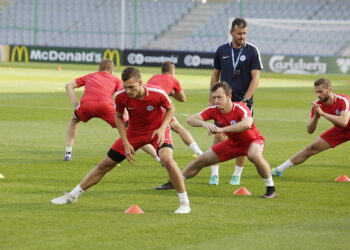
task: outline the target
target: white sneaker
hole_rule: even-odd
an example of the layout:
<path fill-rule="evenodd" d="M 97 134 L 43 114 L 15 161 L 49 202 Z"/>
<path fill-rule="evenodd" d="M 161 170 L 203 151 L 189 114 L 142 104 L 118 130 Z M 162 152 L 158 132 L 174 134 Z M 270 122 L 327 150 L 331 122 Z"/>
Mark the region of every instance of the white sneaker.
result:
<path fill-rule="evenodd" d="M 191 212 L 191 210 L 190 205 L 188 200 L 182 200 L 184 201 L 180 201 L 180 205 L 179 208 L 173 213 L 180 214 L 187 214 Z"/>
<path fill-rule="evenodd" d="M 64 204 L 73 203 L 77 202 L 78 198 L 73 196 L 68 193 L 66 193 L 62 196 L 57 198 L 52 199 L 51 202 L 53 204 L 59 205 Z"/>
<path fill-rule="evenodd" d="M 70 161 L 71 159 L 71 152 L 65 152 L 64 159 L 64 161 Z"/>

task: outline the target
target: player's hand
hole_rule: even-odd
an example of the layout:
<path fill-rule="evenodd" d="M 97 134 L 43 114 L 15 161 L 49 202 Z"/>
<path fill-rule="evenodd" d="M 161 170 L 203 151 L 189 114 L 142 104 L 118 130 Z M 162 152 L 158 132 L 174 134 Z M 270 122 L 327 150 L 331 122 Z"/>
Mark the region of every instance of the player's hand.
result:
<path fill-rule="evenodd" d="M 165 140 L 165 129 L 164 129 L 161 127 L 159 128 L 153 132 L 153 133 L 151 138 L 155 138 L 153 137 L 157 136 L 157 143 L 159 146 L 163 145 L 163 144 Z"/>
<path fill-rule="evenodd" d="M 202 126 L 208 130 L 208 135 L 217 134 L 215 133 L 220 133 L 219 130 L 220 128 L 218 127 L 214 124 L 207 123 L 203 123 Z"/>
<path fill-rule="evenodd" d="M 125 155 L 125 156 L 127 159 L 129 163 L 133 164 L 134 160 L 135 161 L 134 157 L 135 153 L 135 151 L 132 145 L 128 143 L 124 145 Z"/>
<path fill-rule="evenodd" d="M 319 104 L 313 102 L 312 105 L 315 112 L 315 115 L 318 117 L 322 116 L 324 113 Z"/>

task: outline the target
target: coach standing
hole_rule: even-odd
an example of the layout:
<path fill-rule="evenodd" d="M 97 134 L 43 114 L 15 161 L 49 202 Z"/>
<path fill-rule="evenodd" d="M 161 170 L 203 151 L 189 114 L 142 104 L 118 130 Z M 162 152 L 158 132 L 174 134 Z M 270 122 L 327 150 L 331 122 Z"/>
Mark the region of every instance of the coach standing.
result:
<path fill-rule="evenodd" d="M 253 95 L 259 83 L 260 71 L 263 67 L 261 61 L 260 54 L 257 47 L 245 41 L 247 33 L 247 22 L 242 18 L 235 18 L 232 23 L 230 33 L 232 40 L 230 43 L 226 43 L 217 48 L 215 55 L 212 75 L 211 77 L 210 88 L 216 83 L 220 81 L 226 81 L 231 87 L 233 92 L 232 97 L 232 102 L 244 102 L 252 111 L 253 101 Z M 236 159 L 235 170 L 229 184 L 236 185 L 240 185 L 240 177 L 243 169 L 244 157 L 240 157 Z M 219 185 L 219 165 L 214 165 L 211 167 L 212 172 L 209 184 L 214 185 Z M 214 138 L 214 144 L 215 144 L 223 140 L 223 135 L 216 135 Z M 210 105 L 213 105 L 211 98 L 209 100 Z"/>

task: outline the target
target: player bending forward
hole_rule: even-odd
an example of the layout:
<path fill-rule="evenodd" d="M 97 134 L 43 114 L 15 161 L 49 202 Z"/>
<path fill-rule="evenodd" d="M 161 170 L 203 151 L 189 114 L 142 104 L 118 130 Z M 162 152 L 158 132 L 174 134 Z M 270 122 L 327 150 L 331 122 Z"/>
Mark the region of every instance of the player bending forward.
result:
<path fill-rule="evenodd" d="M 164 61 L 161 66 L 161 74 L 154 75 L 148 80 L 147 84 L 158 86 L 166 92 L 170 96 L 174 97 L 177 101 L 182 102 L 186 102 L 186 96 L 179 81 L 175 77 L 175 65 L 169 61 Z M 170 125 L 171 129 L 178 134 L 184 143 L 195 153 L 193 157 L 196 157 L 203 153 L 189 131 L 180 124 L 178 120 L 175 117 L 171 120 Z"/>
<path fill-rule="evenodd" d="M 86 190 L 100 181 L 106 173 L 113 169 L 115 166 L 126 158 L 129 162 L 133 163 L 135 151 L 147 144 L 152 144 L 157 151 L 162 163 L 168 172 L 170 179 L 178 193 L 180 201 L 180 206 L 174 213 L 187 214 L 191 211 L 187 194 L 181 172 L 173 158 L 172 141 L 169 128 L 169 123 L 174 115 L 174 108 L 169 97 L 162 90 L 150 87 L 143 86 L 139 70 L 133 67 L 127 67 L 122 74 L 122 78 L 124 89 L 118 92 L 115 99 L 116 107 L 116 121 L 118 130 L 121 137 L 113 145 L 107 154 L 106 158 L 93 169 L 88 174 L 71 192 L 52 200 L 52 204 L 63 204 L 76 202 L 78 197 Z M 125 107 L 129 113 L 129 124 L 127 130 L 123 120 L 123 114 Z"/>
<path fill-rule="evenodd" d="M 222 162 L 241 156 L 247 156 L 250 161 L 254 163 L 259 174 L 265 182 L 266 186 L 266 192 L 261 198 L 272 198 L 276 197 L 275 189 L 268 162 L 263 157 L 264 138 L 254 125 L 252 115 L 250 110 L 243 102 L 233 103 L 231 100 L 232 91 L 229 85 L 225 82 L 219 82 L 212 86 L 211 90 L 214 106 L 208 108 L 199 113 L 188 118 L 187 121 L 192 127 L 203 127 L 207 129 L 209 134 L 224 133 L 229 138 L 213 146 L 185 167 L 182 172 L 185 179 L 187 179 L 197 175 L 203 167 Z M 206 122 L 208 120 L 214 120 L 218 126 L 214 124 Z M 163 185 L 173 186 L 171 182 Z"/>
<path fill-rule="evenodd" d="M 347 95 L 333 93 L 333 88 L 330 80 L 321 77 L 314 82 L 315 91 L 318 98 L 315 102 L 312 102 L 311 116 L 307 125 L 307 132 L 311 134 L 316 130 L 319 119 L 322 117 L 334 124 L 332 128 L 323 133 L 311 144 L 304 149 L 297 153 L 287 161 L 272 170 L 272 176 L 282 176 L 282 172 L 291 167 L 302 163 L 312 156 L 330 148 L 333 148 L 345 142 L 350 140 L 350 124 L 349 120 L 350 114 L 350 99 Z"/>

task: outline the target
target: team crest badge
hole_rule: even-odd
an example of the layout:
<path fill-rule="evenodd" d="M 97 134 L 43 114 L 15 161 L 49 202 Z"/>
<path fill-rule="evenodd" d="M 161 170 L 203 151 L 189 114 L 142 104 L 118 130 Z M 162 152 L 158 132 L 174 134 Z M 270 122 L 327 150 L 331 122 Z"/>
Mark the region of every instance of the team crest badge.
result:
<path fill-rule="evenodd" d="M 246 60 L 246 56 L 245 55 L 241 55 L 240 60 L 241 62 L 242 60 L 242 62 Z"/>
<path fill-rule="evenodd" d="M 236 122 L 237 121 L 233 120 L 229 123 L 232 125 L 236 124 Z"/>
<path fill-rule="evenodd" d="M 154 109 L 153 106 L 149 105 L 149 107 L 148 105 L 146 109 L 148 110 L 146 111 L 152 111 Z"/>
<path fill-rule="evenodd" d="M 340 115 L 340 111 L 337 109 L 336 111 L 335 109 L 335 114 L 339 116 Z"/>

